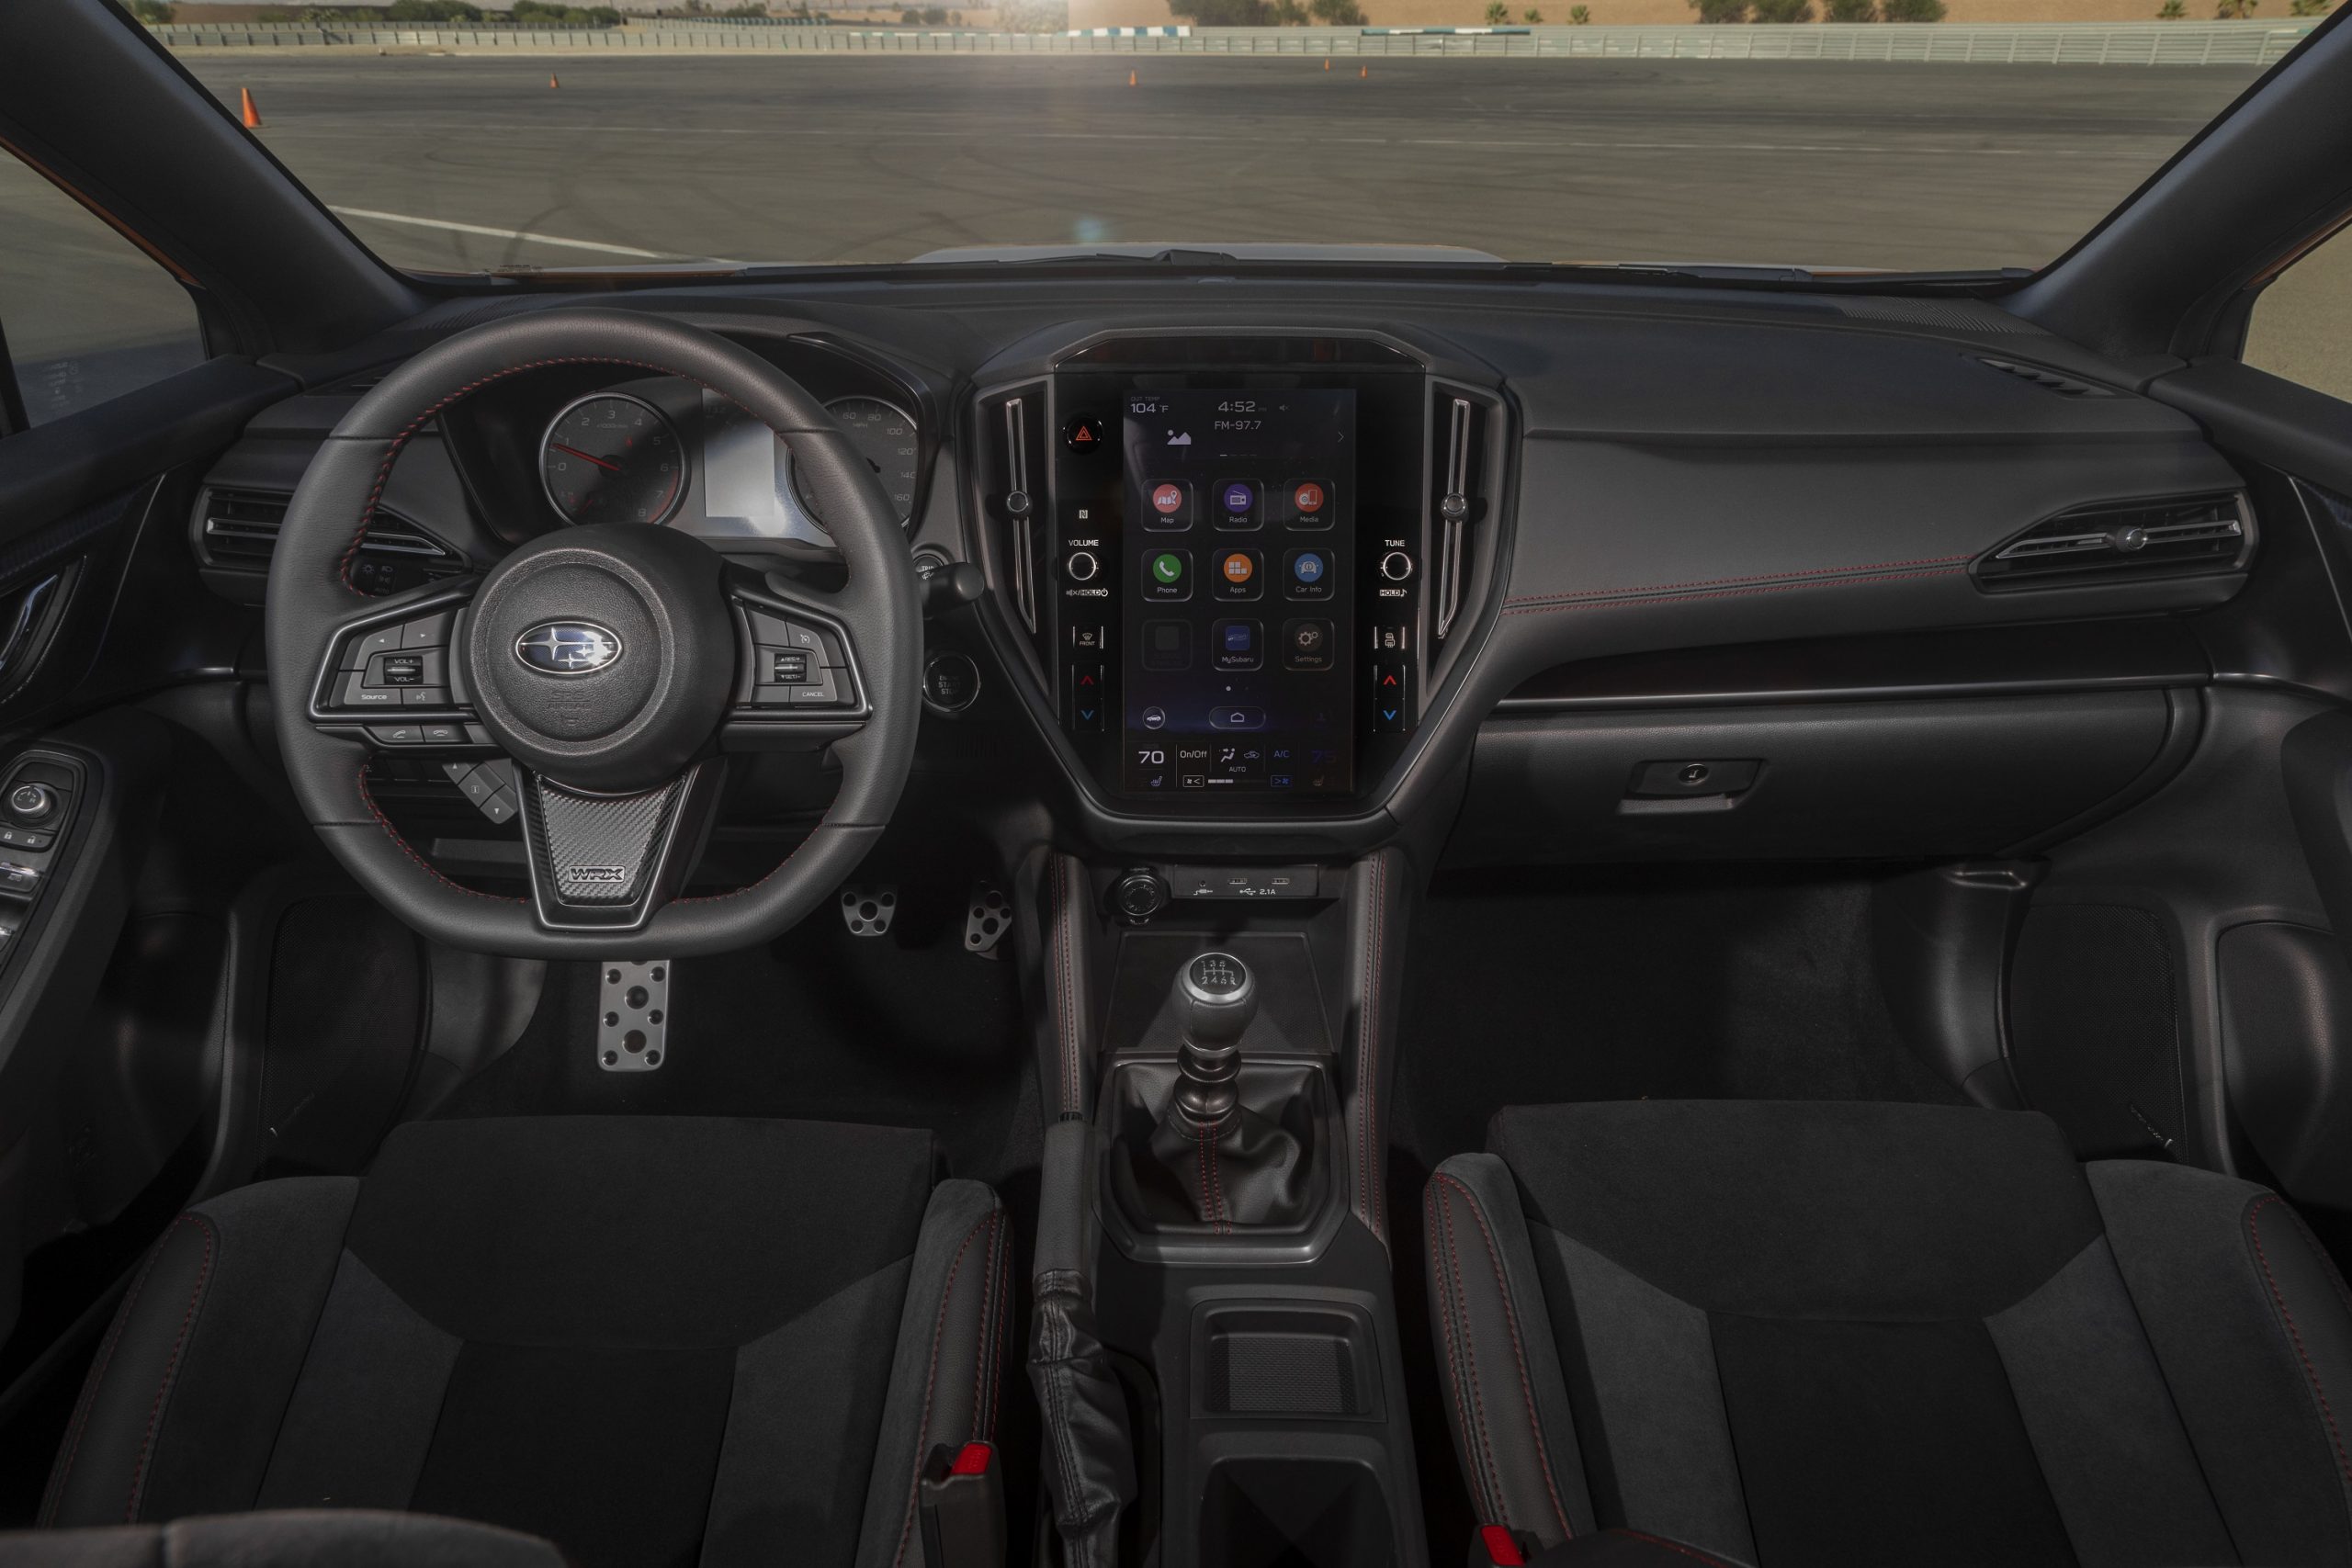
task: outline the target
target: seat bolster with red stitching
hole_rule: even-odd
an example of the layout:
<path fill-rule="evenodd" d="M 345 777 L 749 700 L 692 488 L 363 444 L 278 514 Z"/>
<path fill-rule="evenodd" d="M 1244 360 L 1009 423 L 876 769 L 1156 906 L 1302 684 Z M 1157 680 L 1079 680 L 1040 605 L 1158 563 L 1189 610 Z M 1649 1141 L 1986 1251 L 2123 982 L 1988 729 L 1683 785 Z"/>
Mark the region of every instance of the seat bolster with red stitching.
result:
<path fill-rule="evenodd" d="M 2352 1562 L 2352 1296 L 2320 1245 L 2285 1200 L 2254 1183 L 2191 1168 L 2145 1161 L 2108 1161 L 2086 1166 L 2117 1263 L 2229 1532 L 2244 1562 Z"/>
<path fill-rule="evenodd" d="M 1439 1368 L 1448 1421 L 1480 1523 L 1505 1525 L 1547 1547 L 1592 1531 L 1594 1521 L 1555 1340 L 1511 1172 L 1496 1155 L 1454 1156 L 1438 1168 L 1425 1192 L 1425 1264 Z"/>
<path fill-rule="evenodd" d="M 41 1522 L 62 1526 L 121 1524 L 253 1506 L 270 1456 L 267 1444 L 218 1442 L 222 1431 L 276 1431 L 292 1393 L 336 1266 L 359 1183 L 348 1178 L 247 1187 L 208 1201 L 182 1215 L 150 1253 L 103 1341 L 53 1468 Z"/>

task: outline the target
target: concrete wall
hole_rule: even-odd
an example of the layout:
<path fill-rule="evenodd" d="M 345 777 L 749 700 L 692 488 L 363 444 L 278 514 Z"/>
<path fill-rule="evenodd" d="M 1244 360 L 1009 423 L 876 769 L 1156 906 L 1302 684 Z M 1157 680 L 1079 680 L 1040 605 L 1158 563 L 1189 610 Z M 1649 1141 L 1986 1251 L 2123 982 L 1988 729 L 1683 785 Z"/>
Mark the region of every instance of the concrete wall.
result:
<path fill-rule="evenodd" d="M 2136 22 L 2152 20 L 2163 0 L 1948 0 L 1948 21 L 2006 24 L 2038 22 Z M 1371 24 L 1378 26 L 1479 25 L 1484 21 L 1487 0 L 1359 0 Z M 1074 28 L 1166 25 L 1176 21 L 1164 0 L 1069 0 L 1070 24 Z M 1693 13 L 1687 0 L 1584 0 L 1596 25 L 1668 25 L 1692 22 Z M 1510 0 L 1515 23 L 1526 6 L 1535 5 L 1547 23 L 1566 23 L 1572 0 Z M 2199 20 L 2211 17 L 2213 0 L 2188 0 L 2189 16 Z M 2285 0 L 2275 0 L 2275 9 L 2283 20 L 2287 8 Z M 2273 7 L 2267 5 L 2256 17 L 2267 19 Z"/>

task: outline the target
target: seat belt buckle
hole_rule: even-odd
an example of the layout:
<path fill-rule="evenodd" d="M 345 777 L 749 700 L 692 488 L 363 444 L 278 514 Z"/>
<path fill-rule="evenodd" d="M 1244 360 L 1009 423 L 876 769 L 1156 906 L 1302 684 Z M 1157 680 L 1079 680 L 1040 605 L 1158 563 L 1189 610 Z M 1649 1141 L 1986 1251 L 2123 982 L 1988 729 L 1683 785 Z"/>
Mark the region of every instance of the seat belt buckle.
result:
<path fill-rule="evenodd" d="M 1467 1557 L 1468 1568 L 1523 1568 L 1535 1543 L 1531 1539 L 1516 1536 L 1506 1525 L 1482 1525 L 1474 1531 Z"/>
<path fill-rule="evenodd" d="M 931 1450 L 920 1486 L 920 1515 L 926 1568 L 1003 1568 L 1006 1552 L 1006 1516 L 1002 1478 L 993 1445 L 975 1440 L 958 1448 L 942 1444 Z"/>

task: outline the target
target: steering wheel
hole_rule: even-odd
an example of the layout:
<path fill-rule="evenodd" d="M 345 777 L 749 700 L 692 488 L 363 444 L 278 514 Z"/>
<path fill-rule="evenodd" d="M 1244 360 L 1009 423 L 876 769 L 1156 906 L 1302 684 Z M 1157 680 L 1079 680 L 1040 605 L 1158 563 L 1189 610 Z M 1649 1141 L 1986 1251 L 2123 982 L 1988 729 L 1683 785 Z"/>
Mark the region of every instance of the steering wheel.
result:
<path fill-rule="evenodd" d="M 446 944 L 520 957 L 684 956 L 754 945 L 795 924 L 855 867 L 888 821 L 910 772 L 918 721 L 922 632 L 918 582 L 894 508 L 822 404 L 766 360 L 699 327 L 616 310 L 556 310 L 469 329 L 420 353 L 363 397 L 325 441 L 290 502 L 271 561 L 266 608 L 267 660 L 277 739 L 307 819 L 350 874 L 409 926 Z M 350 574 L 396 458 L 410 440 L 457 400 L 503 378 L 549 366 L 601 364 L 686 378 L 734 402 L 783 437 L 845 560 L 847 583 L 831 592 L 730 564 L 702 541 L 657 525 L 604 524 L 557 529 L 518 547 L 486 573 L 374 599 L 356 587 Z M 374 752 L 448 747 L 508 756 L 531 893 L 523 899 L 481 893 L 447 878 L 401 836 L 369 794 L 366 766 Z M 729 752 L 831 743 L 842 767 L 836 799 L 811 835 L 758 883 L 714 897 L 676 896 L 707 830 Z"/>

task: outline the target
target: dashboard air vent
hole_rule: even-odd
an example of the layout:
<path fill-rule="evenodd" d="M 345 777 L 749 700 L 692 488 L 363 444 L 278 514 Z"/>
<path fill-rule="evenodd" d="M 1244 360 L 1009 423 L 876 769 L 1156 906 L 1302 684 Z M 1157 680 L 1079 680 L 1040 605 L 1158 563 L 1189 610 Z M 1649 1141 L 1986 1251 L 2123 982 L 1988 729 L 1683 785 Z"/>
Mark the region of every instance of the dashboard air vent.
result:
<path fill-rule="evenodd" d="M 1429 472 L 1433 481 L 1433 601 L 1430 608 L 1432 637 L 1441 645 L 1449 637 L 1476 596 L 1471 584 L 1480 553 L 1480 533 L 1491 512 L 1490 476 L 1495 470 L 1496 407 L 1484 394 L 1446 383 L 1434 388 Z"/>
<path fill-rule="evenodd" d="M 1979 560 L 1973 569 L 1981 586 L 1990 591 L 2229 570 L 2241 565 L 2253 537 L 2252 518 L 2243 494 L 2223 493 L 2098 504 L 2072 509 L 2037 525 Z"/>
<path fill-rule="evenodd" d="M 2045 367 L 2012 360 L 1980 356 L 1978 362 L 1992 369 L 2018 378 L 2058 395 L 2072 398 L 2105 398 L 2118 395 L 2113 389 L 2065 376 Z"/>
<path fill-rule="evenodd" d="M 286 492 L 217 487 L 205 489 L 199 503 L 201 549 L 209 564 L 233 570 L 266 570 L 291 497 Z M 388 592 L 428 579 L 452 575 L 465 569 L 458 553 L 423 529 L 380 510 L 363 540 L 358 580 L 377 592 Z"/>

